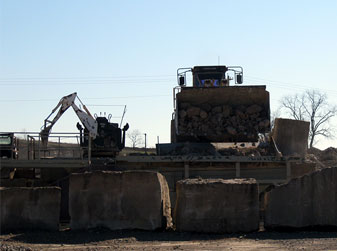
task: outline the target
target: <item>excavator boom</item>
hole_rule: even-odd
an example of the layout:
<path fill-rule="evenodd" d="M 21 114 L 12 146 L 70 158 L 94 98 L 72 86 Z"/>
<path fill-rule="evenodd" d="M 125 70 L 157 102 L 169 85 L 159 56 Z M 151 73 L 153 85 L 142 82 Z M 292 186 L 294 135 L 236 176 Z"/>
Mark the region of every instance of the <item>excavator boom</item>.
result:
<path fill-rule="evenodd" d="M 71 106 L 82 123 L 77 123 L 77 127 L 80 131 L 80 144 L 83 149 L 83 156 L 88 156 L 89 150 L 91 154 L 92 157 L 114 157 L 125 147 L 125 133 L 128 129 L 130 125 L 126 124 L 123 129 L 119 128 L 118 124 L 110 122 L 111 114 L 108 118 L 104 117 L 97 117 L 95 113 L 95 118 L 91 115 L 89 111 L 79 98 L 75 92 L 71 94 L 63 97 L 45 120 L 44 125 L 41 129 L 40 135 L 42 140 L 42 146 L 46 148 L 48 143 L 48 138 L 53 127 L 66 110 Z M 75 103 L 76 97 L 83 107 L 79 108 Z M 58 110 L 57 114 L 53 118 L 52 115 Z M 89 149 L 90 141 L 92 143 L 91 148 Z M 80 125 L 84 125 L 84 128 Z"/>
<path fill-rule="evenodd" d="M 77 115 L 84 126 L 89 132 L 90 137 L 96 138 L 97 134 L 97 122 L 91 115 L 84 105 L 83 106 L 85 111 L 81 110 L 75 103 L 75 100 L 77 96 L 76 92 L 62 98 L 57 105 L 52 111 L 50 115 L 45 119 L 44 124 L 42 128 L 40 133 L 42 145 L 46 147 L 48 142 L 48 138 L 52 128 L 59 119 L 68 108 L 72 107 Z M 49 119 L 57 110 L 59 109 L 57 113 L 53 119 Z"/>

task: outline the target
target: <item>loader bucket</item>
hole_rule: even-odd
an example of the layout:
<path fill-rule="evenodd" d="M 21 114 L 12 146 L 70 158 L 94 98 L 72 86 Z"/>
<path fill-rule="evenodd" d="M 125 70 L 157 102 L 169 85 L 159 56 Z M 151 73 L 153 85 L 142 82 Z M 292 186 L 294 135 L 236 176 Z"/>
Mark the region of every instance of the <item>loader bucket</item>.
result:
<path fill-rule="evenodd" d="M 225 87 L 209 87 L 205 88 L 187 87 L 183 87 L 180 92 L 176 95 L 176 109 L 173 126 L 175 127 L 170 131 L 175 132 L 175 138 L 176 142 L 256 142 L 258 139 L 258 133 L 265 133 L 270 131 L 270 111 L 269 92 L 266 91 L 266 86 L 227 86 Z"/>

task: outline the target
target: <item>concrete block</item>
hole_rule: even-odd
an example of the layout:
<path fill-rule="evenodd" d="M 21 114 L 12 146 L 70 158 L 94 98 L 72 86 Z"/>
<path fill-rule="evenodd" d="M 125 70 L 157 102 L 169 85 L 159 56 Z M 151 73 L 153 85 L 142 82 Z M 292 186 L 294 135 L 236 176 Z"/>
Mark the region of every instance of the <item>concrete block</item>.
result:
<path fill-rule="evenodd" d="M 174 213 L 174 222 L 178 231 L 185 231 L 213 233 L 225 233 L 248 232 L 258 230 L 259 226 L 259 199 L 258 186 L 255 179 L 234 179 L 230 180 L 218 179 L 187 179 L 177 182 L 177 195 Z"/>
<path fill-rule="evenodd" d="M 299 163 L 293 162 L 295 163 L 291 163 L 291 178 L 297 178 L 303 176 L 303 175 L 311 173 L 317 170 L 316 167 L 316 163 L 305 163 L 301 162 Z"/>
<path fill-rule="evenodd" d="M 293 180 L 286 184 L 278 186 L 265 194 L 265 228 L 290 227 L 297 228 L 313 226 L 337 226 L 337 167 L 323 169 Z"/>
<path fill-rule="evenodd" d="M 309 129 L 310 123 L 306 121 L 295 120 L 289 119 L 276 118 L 275 121 L 273 130 L 272 134 L 275 142 L 279 150 L 283 155 L 290 156 L 298 156 L 305 157 L 307 151 L 308 143 Z"/>
<path fill-rule="evenodd" d="M 61 194 L 61 189 L 57 187 L 43 187 L 29 188 L 25 187 L 9 188 L 0 187 L 1 214 L 1 232 L 6 232 L 14 230 L 45 230 L 58 231 L 59 227 L 60 204 Z"/>
<path fill-rule="evenodd" d="M 127 229 L 137 229 L 152 230 L 160 228 L 166 228 L 172 224 L 171 214 L 171 210 L 168 185 L 163 175 L 159 173 L 146 171 L 130 171 L 122 172 L 96 171 L 90 173 L 76 174 L 70 175 L 69 192 L 69 207 L 72 229 L 86 229 L 98 227 L 105 227 L 112 230 Z"/>

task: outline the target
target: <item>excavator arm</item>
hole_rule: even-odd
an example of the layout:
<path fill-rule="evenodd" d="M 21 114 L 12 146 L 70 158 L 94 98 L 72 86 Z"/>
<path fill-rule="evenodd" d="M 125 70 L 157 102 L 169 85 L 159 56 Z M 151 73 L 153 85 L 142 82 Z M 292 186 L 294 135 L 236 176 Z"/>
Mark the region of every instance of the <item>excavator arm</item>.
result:
<path fill-rule="evenodd" d="M 41 130 L 40 134 L 42 142 L 42 145 L 46 147 L 48 142 L 48 138 L 52 128 L 57 121 L 69 107 L 72 107 L 75 112 L 84 126 L 89 132 L 89 136 L 95 139 L 97 135 L 97 122 L 92 116 L 88 110 L 78 97 L 76 92 L 62 98 L 57 105 L 52 111 L 50 115 L 45 119 L 44 124 Z M 76 96 L 83 106 L 84 111 L 79 108 L 75 103 Z M 57 113 L 53 119 L 50 119 L 52 115 L 56 112 L 57 109 L 59 109 Z"/>

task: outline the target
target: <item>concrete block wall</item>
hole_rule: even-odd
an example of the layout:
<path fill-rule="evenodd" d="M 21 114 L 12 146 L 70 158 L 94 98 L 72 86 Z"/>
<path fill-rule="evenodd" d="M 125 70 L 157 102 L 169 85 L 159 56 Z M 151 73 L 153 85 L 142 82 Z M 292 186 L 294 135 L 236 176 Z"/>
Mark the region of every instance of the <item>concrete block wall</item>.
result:
<path fill-rule="evenodd" d="M 277 146 L 283 155 L 290 156 L 299 156 L 304 157 L 307 151 L 309 131 L 310 122 L 290 119 L 276 118 L 274 124 L 274 128 L 272 134 L 275 142 Z"/>
<path fill-rule="evenodd" d="M 112 230 L 125 229 L 135 229 L 154 230 L 160 228 L 165 228 L 171 226 L 171 210 L 168 185 L 164 176 L 157 172 L 141 171 L 111 172 L 107 171 L 98 171 L 90 173 L 71 174 L 69 184 L 69 207 L 72 229 L 86 229 L 98 227 L 105 227 Z"/>
<path fill-rule="evenodd" d="M 174 211 L 174 222 L 178 231 L 206 232 L 209 233 L 225 233 L 248 232 L 259 230 L 259 199 L 258 186 L 255 179 L 234 179 L 230 180 L 218 179 L 188 179 L 177 182 L 177 194 L 176 203 Z"/>
<path fill-rule="evenodd" d="M 34 188 L 22 187 L 10 188 L 0 187 L 1 221 L 0 223 L 1 227 L 1 232 L 6 232 L 14 230 L 45 230 L 58 231 L 59 227 L 60 204 L 61 196 L 61 189 L 57 187 L 38 187 Z"/>
<path fill-rule="evenodd" d="M 299 228 L 315 226 L 337 226 L 337 167 L 323 169 L 293 180 L 286 184 L 278 186 L 265 194 L 265 228 L 285 228 L 290 227 L 295 228 Z"/>
<path fill-rule="evenodd" d="M 152 230 L 172 226 L 170 196 L 175 195 L 168 189 L 168 184 L 164 176 L 156 172 L 141 171 L 109 172 L 99 171 L 91 173 L 73 174 L 70 179 L 70 205 L 71 225 L 72 229 L 85 229 L 97 227 L 106 227 L 112 229 L 139 229 Z M 176 183 L 177 195 L 174 213 L 175 226 L 178 231 L 185 231 L 215 233 L 229 233 L 257 231 L 259 226 L 259 194 L 257 182 L 253 179 L 200 179 L 182 179 Z M 285 227 L 299 228 L 313 226 L 337 226 L 337 166 L 320 170 L 296 179 L 292 179 L 289 183 L 275 187 L 265 193 L 264 207 L 266 229 Z M 6 232 L 14 230 L 30 230 L 41 229 L 57 231 L 59 226 L 61 193 L 61 189 L 57 187 L 42 187 L 32 188 L 24 187 L 8 188 L 0 187 L 1 218 L 1 232 Z"/>

